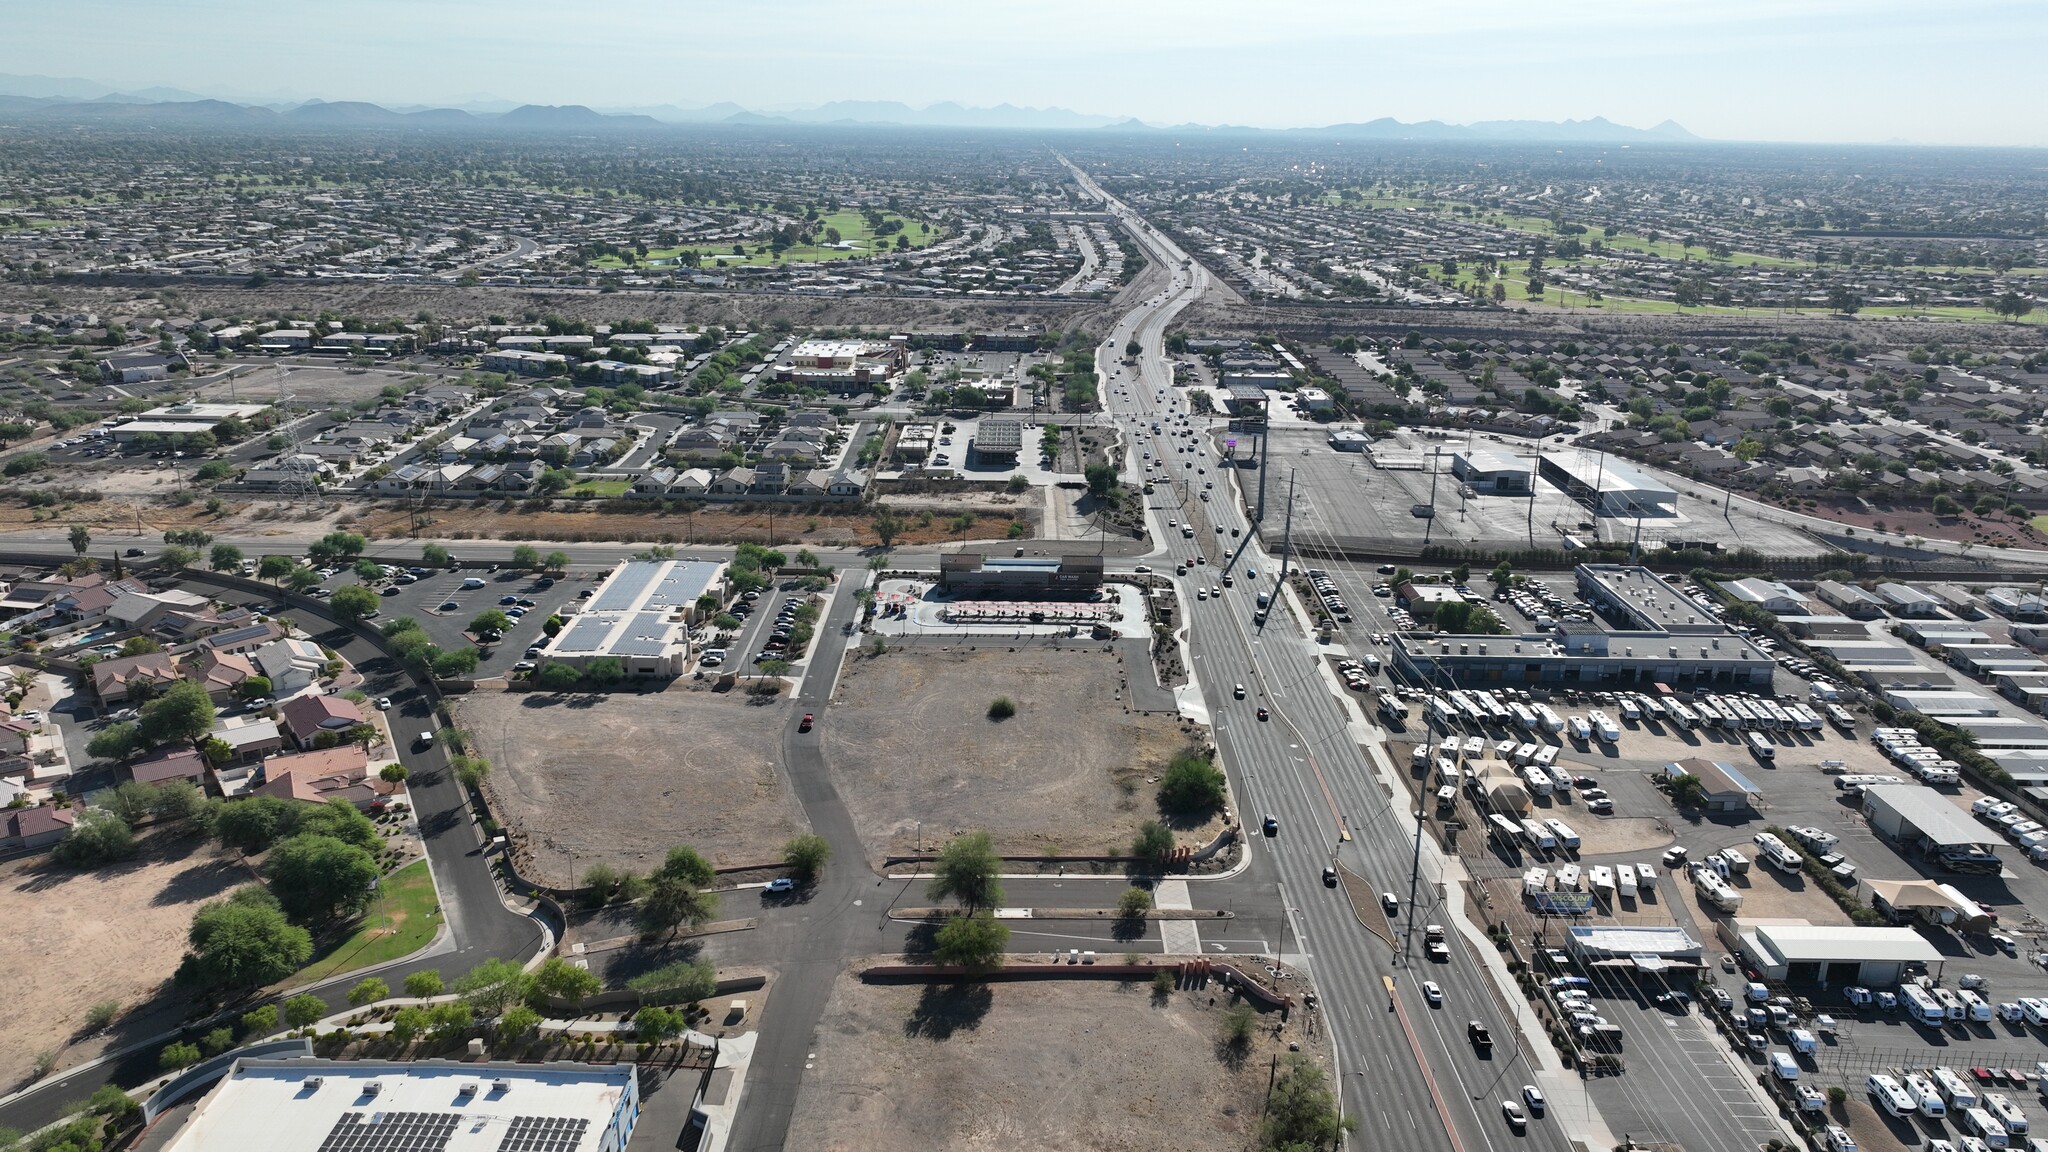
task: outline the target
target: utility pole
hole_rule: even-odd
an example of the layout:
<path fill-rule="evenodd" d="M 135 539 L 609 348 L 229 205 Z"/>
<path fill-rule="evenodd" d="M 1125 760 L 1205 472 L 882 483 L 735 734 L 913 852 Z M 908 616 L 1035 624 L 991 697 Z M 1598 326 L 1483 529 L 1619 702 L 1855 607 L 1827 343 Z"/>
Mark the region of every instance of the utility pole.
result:
<path fill-rule="evenodd" d="M 1430 514 L 1426 519 L 1424 546 L 1429 545 L 1433 530 L 1435 516 L 1437 489 L 1441 463 L 1441 444 L 1434 446 L 1431 457 L 1431 482 L 1429 504 Z"/>
<path fill-rule="evenodd" d="M 1258 435 L 1259 469 L 1259 485 L 1255 523 L 1262 524 L 1265 517 L 1267 468 L 1269 449 L 1267 429 L 1261 428 Z M 2044 438 L 2044 444 L 2048 444 L 2048 438 Z"/>
<path fill-rule="evenodd" d="M 1416 823 L 1406 923 L 1403 935 L 1402 950 L 1404 956 L 1412 938 L 1413 924 L 1419 886 L 1419 861 L 1423 827 L 1423 813 L 1418 810 L 1414 812 Z"/>
<path fill-rule="evenodd" d="M 1295 475 L 1290 470 L 1288 502 L 1283 530 L 1282 562 L 1279 576 L 1274 588 L 1274 601 L 1277 608 L 1281 590 L 1284 586 L 1291 555 L 1291 522 L 1294 505 Z"/>

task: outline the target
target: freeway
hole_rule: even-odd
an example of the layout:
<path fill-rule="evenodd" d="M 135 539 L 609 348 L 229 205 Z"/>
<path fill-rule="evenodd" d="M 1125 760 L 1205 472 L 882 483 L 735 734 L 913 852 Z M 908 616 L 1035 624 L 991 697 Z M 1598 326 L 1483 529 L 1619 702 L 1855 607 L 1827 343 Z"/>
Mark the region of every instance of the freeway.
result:
<path fill-rule="evenodd" d="M 1263 627 L 1252 622 L 1256 589 L 1275 589 L 1278 565 L 1260 552 L 1254 527 L 1228 488 L 1207 489 L 1214 459 L 1199 442 L 1192 453 L 1171 442 L 1162 487 L 1148 510 L 1156 536 L 1175 557 L 1201 557 L 1182 580 L 1188 654 L 1247 823 L 1271 813 L 1281 830 L 1267 845 L 1274 868 L 1246 879 L 1267 883 L 1285 914 L 1291 944 L 1283 947 L 1283 966 L 1308 973 L 1334 1042 L 1344 1103 L 1370 1144 L 1396 1140 L 1413 1149 L 1488 1150 L 1515 1144 L 1563 1150 L 1567 1140 L 1555 1113 L 1518 1134 L 1501 1119 L 1498 1104 L 1538 1078 L 1493 980 L 1468 949 L 1455 949 L 1450 964 L 1422 964 L 1405 931 L 1420 922 L 1451 921 L 1440 883 L 1444 866 L 1432 844 L 1424 855 L 1413 815 L 1395 806 L 1361 743 L 1368 741 L 1384 767 L 1383 734 L 1332 695 L 1315 650 L 1296 628 L 1282 598 Z M 1124 313 L 1097 351 L 1105 405 L 1126 428 L 1127 444 L 1179 414 L 1163 344 L 1164 330 L 1178 312 L 1206 291 L 1209 273 L 1076 168 L 1076 181 L 1117 215 L 1154 263 L 1169 268 L 1168 284 Z M 1321 881 L 1322 869 L 1333 864 L 1363 880 L 1367 891 L 1402 894 L 1408 920 L 1390 929 Z M 1484 1022 L 1497 1041 L 1489 1053 L 1467 1043 L 1467 1021 Z M 1220 588 L 1219 570 L 1242 578 L 1219 596 L 1198 598 L 1195 589 Z M 1431 1008 L 1419 986 L 1428 979 L 1443 987 L 1443 1007 Z M 1166 516 L 1195 525 L 1194 536 L 1157 531 Z M 1408 877 L 1419 859 L 1431 884 L 1411 887 Z M 1142 348 L 1134 363 L 1116 362 L 1132 339 Z M 1143 480 L 1129 452 L 1126 477 Z M 1239 682 L 1247 687 L 1247 700 L 1233 699 Z"/>

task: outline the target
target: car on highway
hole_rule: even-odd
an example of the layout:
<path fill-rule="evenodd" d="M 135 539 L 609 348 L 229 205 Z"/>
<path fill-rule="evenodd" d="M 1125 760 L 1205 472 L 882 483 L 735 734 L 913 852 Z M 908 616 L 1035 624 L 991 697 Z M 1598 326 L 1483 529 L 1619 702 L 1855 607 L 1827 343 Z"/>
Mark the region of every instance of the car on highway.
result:
<path fill-rule="evenodd" d="M 1382 892 L 1379 896 L 1380 903 L 1386 915 L 1390 917 L 1398 916 L 1400 912 L 1400 902 L 1397 896 L 1390 892 Z"/>
<path fill-rule="evenodd" d="M 1262 822 L 1262 832 L 1269 837 L 1277 836 L 1279 829 L 1279 822 L 1275 816 L 1267 813 Z"/>
<path fill-rule="evenodd" d="M 1235 699 L 1243 700 L 1246 696 L 1246 688 L 1242 683 L 1234 684 L 1233 691 L 1233 695 Z"/>
<path fill-rule="evenodd" d="M 1512 1128 L 1519 1130 L 1527 1126 L 1527 1117 L 1520 1104 L 1513 1100 L 1502 1100 L 1501 1105 L 1501 1110 L 1506 1121 Z"/>
<path fill-rule="evenodd" d="M 1264 707 L 1257 708 L 1257 719 L 1262 722 L 1269 721 L 1269 713 L 1268 709 Z"/>
<path fill-rule="evenodd" d="M 1335 888 L 1338 883 L 1338 875 L 1337 870 L 1333 867 L 1325 867 L 1322 871 L 1322 877 L 1324 885 L 1329 888 Z"/>
<path fill-rule="evenodd" d="M 781 877 L 770 881 L 767 885 L 765 891 L 772 894 L 781 894 L 793 892 L 795 888 L 795 883 L 793 879 L 786 877 Z"/>
<path fill-rule="evenodd" d="M 1489 1029 L 1481 1022 L 1477 1020 L 1470 1020 L 1468 1024 L 1468 1039 L 1476 1049 L 1483 1051 L 1491 1049 L 1492 1041 Z"/>
<path fill-rule="evenodd" d="M 1547 1101 L 1539 1088 L 1532 1084 L 1523 1086 L 1522 1091 L 1523 1102 L 1532 1114 L 1540 1116 L 1547 1110 Z"/>
<path fill-rule="evenodd" d="M 799 732 L 807 732 L 813 729 L 815 719 L 814 714 L 807 713 L 802 716 L 799 726 Z"/>
<path fill-rule="evenodd" d="M 1424 981 L 1422 985 L 1422 992 L 1427 1002 L 1433 1007 L 1441 1007 L 1443 1003 L 1443 995 L 1441 987 L 1434 981 Z"/>

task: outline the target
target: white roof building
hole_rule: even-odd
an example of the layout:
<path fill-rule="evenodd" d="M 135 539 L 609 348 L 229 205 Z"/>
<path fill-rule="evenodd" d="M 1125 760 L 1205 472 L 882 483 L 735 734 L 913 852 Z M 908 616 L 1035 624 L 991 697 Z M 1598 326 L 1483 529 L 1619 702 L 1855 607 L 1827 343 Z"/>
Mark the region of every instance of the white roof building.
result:
<path fill-rule="evenodd" d="M 617 658 L 628 676 L 678 676 L 685 670 L 690 655 L 690 622 L 698 615 L 695 606 L 699 597 L 721 585 L 726 567 L 724 563 L 687 560 L 626 560 L 614 570 L 564 628 L 543 647 L 542 659 L 583 668 L 599 658 Z"/>
<path fill-rule="evenodd" d="M 1788 585 L 1778 581 L 1749 578 L 1726 582 L 1721 585 L 1722 589 L 1737 599 L 1760 607 L 1775 614 L 1803 614 L 1807 612 L 1808 598 Z"/>
<path fill-rule="evenodd" d="M 363 1061 L 246 1058 L 238 1060 L 162 1145 L 164 1152 L 209 1152 L 260 1148 L 274 1152 L 623 1152 L 641 1111 L 636 1071 L 633 1065 Z"/>

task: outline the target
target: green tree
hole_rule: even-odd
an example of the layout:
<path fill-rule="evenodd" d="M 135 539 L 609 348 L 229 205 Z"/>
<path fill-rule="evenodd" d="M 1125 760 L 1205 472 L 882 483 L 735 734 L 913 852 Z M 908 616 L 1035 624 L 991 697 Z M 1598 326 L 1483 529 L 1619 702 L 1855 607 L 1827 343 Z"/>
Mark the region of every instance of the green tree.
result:
<path fill-rule="evenodd" d="M 288 923 L 274 898 L 259 887 L 247 886 L 225 899 L 207 903 L 196 913 L 187 937 L 190 948 L 176 975 L 181 985 L 201 989 L 233 989 L 273 983 L 296 971 L 311 956 L 311 938 L 305 929 Z"/>
<path fill-rule="evenodd" d="M 362 1007 L 388 998 L 390 994 L 390 987 L 384 980 L 374 977 L 367 977 L 352 987 L 348 994 L 347 1001 L 352 1007 Z"/>
<path fill-rule="evenodd" d="M 510 566 L 523 571 L 537 570 L 541 565 L 541 555 L 538 549 L 530 545 L 516 545 L 511 554 Z"/>
<path fill-rule="evenodd" d="M 242 1014 L 240 1024 L 245 1035 L 251 1038 L 260 1038 L 270 1036 L 280 1029 L 280 1014 L 277 1004 L 265 1004 Z"/>
<path fill-rule="evenodd" d="M 507 1045 L 515 1043 L 535 1030 L 543 1018 L 539 1012 L 523 1004 L 518 1004 L 510 1007 L 499 1017 L 497 1031 L 500 1042 Z"/>
<path fill-rule="evenodd" d="M 452 567 L 452 557 L 448 550 L 442 545 L 430 543 L 422 547 L 422 565 L 427 567 L 440 568 Z"/>
<path fill-rule="evenodd" d="M 628 982 L 628 987 L 641 994 L 642 1002 L 648 1004 L 693 1004 L 716 993 L 716 969 L 704 960 L 680 960 L 634 978 Z"/>
<path fill-rule="evenodd" d="M 528 994 L 532 999 L 551 998 L 577 1006 L 586 998 L 602 991 L 602 982 L 597 975 L 584 968 L 578 968 L 560 956 L 552 956 L 533 973 Z"/>
<path fill-rule="evenodd" d="M 541 567 L 544 572 L 560 575 L 565 573 L 572 562 L 569 554 L 561 550 L 552 550 L 542 558 Z"/>
<path fill-rule="evenodd" d="M 646 895 L 641 904 L 638 920 L 642 931 L 650 935 L 671 934 L 684 924 L 702 923 L 716 913 L 716 895 L 704 892 L 687 878 L 664 870 L 658 870 L 648 881 Z"/>
<path fill-rule="evenodd" d="M 816 879 L 830 855 L 830 844 L 822 837 L 811 832 L 794 837 L 785 844 L 783 852 L 783 863 L 799 883 L 808 884 Z"/>
<path fill-rule="evenodd" d="M 1105 498 L 1116 488 L 1119 477 L 1115 467 L 1106 463 L 1095 463 L 1087 466 L 1083 471 L 1089 495 L 1099 500 Z"/>
<path fill-rule="evenodd" d="M 198 1063 L 203 1057 L 201 1050 L 193 1043 L 180 1041 L 170 1044 L 161 1050 L 159 1064 L 165 1072 L 174 1072 Z"/>
<path fill-rule="evenodd" d="M 1127 919 L 1141 918 L 1143 914 L 1153 908 L 1154 902 L 1151 892 L 1141 887 L 1132 886 L 1127 888 L 1119 897 L 1117 908 L 1120 917 Z"/>
<path fill-rule="evenodd" d="M 419 999 L 427 999 L 443 994 L 444 982 L 438 970 L 426 969 L 409 974 L 405 977 L 403 986 L 407 996 Z"/>
<path fill-rule="evenodd" d="M 393 1017 L 391 1035 L 401 1047 L 408 1045 L 432 1027 L 433 1018 L 427 1007 L 409 1006 L 398 1011 Z"/>
<path fill-rule="evenodd" d="M 1016 703 L 1008 697 L 1004 696 L 995 698 L 987 708 L 986 715 L 990 720 L 999 722 L 1014 717 L 1018 711 Z"/>
<path fill-rule="evenodd" d="M 240 548 L 229 544 L 214 544 L 209 553 L 209 567 L 215 571 L 238 571 L 245 559 Z"/>
<path fill-rule="evenodd" d="M 250 855 L 267 849 L 280 838 L 293 832 L 298 825 L 300 809 L 296 802 L 268 795 L 259 795 L 224 803 L 215 813 L 212 821 L 215 838 L 224 846 Z"/>
<path fill-rule="evenodd" d="M 687 1026 L 687 1018 L 684 1013 L 664 1007 L 651 1005 L 639 1009 L 635 1014 L 632 1022 L 635 1039 L 643 1043 L 658 1043 L 680 1034 Z"/>
<path fill-rule="evenodd" d="M 621 661 L 613 657 L 599 657 L 589 661 L 582 674 L 585 681 L 597 688 L 609 688 L 624 679 L 625 671 Z"/>
<path fill-rule="evenodd" d="M 285 912 L 294 920 L 303 923 L 321 923 L 360 913 L 368 904 L 379 875 L 376 859 L 364 849 L 326 835 L 299 834 L 275 847 L 265 869 L 273 890 Z"/>
<path fill-rule="evenodd" d="M 1010 929 L 985 911 L 969 914 L 951 916 L 935 936 L 934 957 L 939 963 L 977 970 L 998 966 L 1009 941 Z"/>
<path fill-rule="evenodd" d="M 508 960 L 493 958 L 481 962 L 456 982 L 455 990 L 469 1007 L 483 1017 L 497 1017 L 510 1005 L 525 1001 L 533 981 L 520 964 Z"/>
<path fill-rule="evenodd" d="M 206 797 L 199 787 L 185 780 L 172 780 L 156 787 L 151 802 L 152 815 L 159 821 L 167 824 L 184 822 L 198 816 L 206 809 Z"/>
<path fill-rule="evenodd" d="M 158 552 L 157 561 L 163 568 L 171 570 L 180 570 L 192 567 L 198 562 L 199 554 L 196 549 L 180 545 L 167 545 Z"/>
<path fill-rule="evenodd" d="M 1282 1057 L 1282 1070 L 1274 1084 L 1261 1125 L 1260 1138 L 1262 1148 L 1283 1150 L 1333 1148 L 1340 1146 L 1344 1134 L 1357 1128 L 1355 1121 L 1343 1116 L 1323 1070 L 1305 1055 L 1294 1053 Z"/>
<path fill-rule="evenodd" d="M 98 796 L 97 803 L 118 816 L 131 827 L 138 825 L 152 814 L 155 797 L 155 788 L 146 783 L 129 780 Z"/>
<path fill-rule="evenodd" d="M 2009 290 L 1988 302 L 1991 311 L 2000 316 L 2015 321 L 2031 313 L 2034 306 L 2033 301 L 2017 292 Z"/>
<path fill-rule="evenodd" d="M 284 582 L 286 587 L 295 592 L 303 593 L 318 585 L 321 579 L 317 571 L 304 565 L 296 565 L 286 574 Z"/>
<path fill-rule="evenodd" d="M 475 672 L 480 660 L 480 654 L 474 646 L 460 649 L 435 653 L 430 668 L 437 679 L 457 679 Z"/>
<path fill-rule="evenodd" d="M 1687 773 L 1669 778 L 1667 787 L 1675 805 L 1681 807 L 1699 807 L 1705 802 L 1705 784 L 1698 776 Z"/>
<path fill-rule="evenodd" d="M 292 557 L 272 554 L 263 556 L 259 561 L 257 575 L 262 579 L 276 584 L 294 571 L 299 566 Z"/>
<path fill-rule="evenodd" d="M 576 687 L 581 682 L 581 674 L 571 665 L 559 663 L 549 663 L 541 668 L 535 678 L 535 682 L 543 689 L 556 692 L 567 691 Z"/>
<path fill-rule="evenodd" d="M 308 548 L 308 559 L 321 565 L 350 563 L 363 551 L 367 542 L 363 536 L 345 531 L 334 531 L 323 536 Z"/>
<path fill-rule="evenodd" d="M 368 588 L 357 584 L 341 587 L 335 591 L 329 601 L 331 613 L 344 624 L 352 624 L 379 610 L 379 596 Z"/>
<path fill-rule="evenodd" d="M 352 571 L 358 580 L 366 584 L 376 582 L 384 578 L 384 567 L 375 560 L 365 558 L 357 560 L 353 566 Z"/>
<path fill-rule="evenodd" d="M 67 533 L 69 542 L 75 554 L 82 557 L 90 546 L 92 538 L 89 528 L 82 524 L 73 523 L 69 528 Z"/>
<path fill-rule="evenodd" d="M 1133 854 L 1143 861 L 1156 867 L 1166 862 L 1175 847 L 1172 832 L 1158 821 L 1146 821 L 1141 825 L 1133 846 Z"/>
<path fill-rule="evenodd" d="M 954 837 L 940 852 L 934 867 L 934 876 L 927 888 L 929 896 L 934 900 L 955 899 L 969 911 L 995 907 L 1001 901 L 1000 862 L 988 832 L 977 831 Z"/>
<path fill-rule="evenodd" d="M 134 850 L 133 834 L 127 821 L 116 813 L 100 807 L 89 807 L 75 811 L 74 825 L 52 851 L 52 857 L 56 862 L 72 868 L 82 869 L 97 867 L 132 855 Z"/>
<path fill-rule="evenodd" d="M 513 628 L 513 620 L 500 609 L 492 608 L 479 613 L 471 620 L 468 630 L 473 634 L 495 633 L 501 636 Z"/>
<path fill-rule="evenodd" d="M 138 725 L 133 722 L 119 722 L 96 732 L 88 742 L 86 749 L 89 755 L 97 759 L 122 760 L 135 753 L 142 745 Z"/>
<path fill-rule="evenodd" d="M 326 1005 L 318 996 L 303 993 L 294 996 L 284 1002 L 283 1008 L 285 1021 L 288 1027 L 296 1029 L 309 1027 L 317 1022 L 327 1014 Z"/>
<path fill-rule="evenodd" d="M 1189 814 L 1214 811 L 1223 805 L 1226 793 L 1225 774 L 1212 763 L 1206 754 L 1193 749 L 1176 755 L 1161 778 L 1159 796 L 1161 805 L 1171 812 Z"/>

